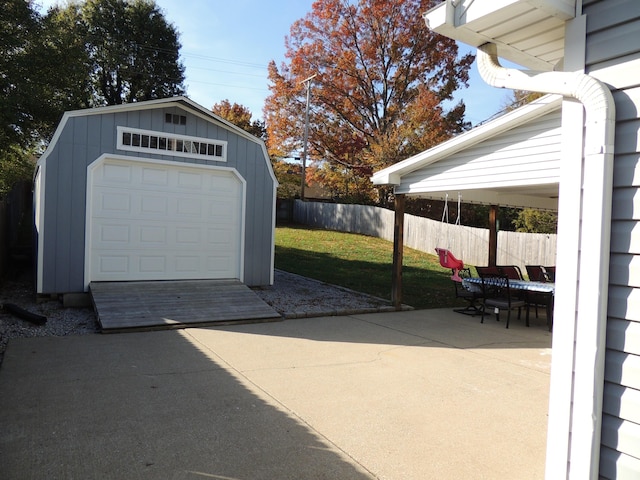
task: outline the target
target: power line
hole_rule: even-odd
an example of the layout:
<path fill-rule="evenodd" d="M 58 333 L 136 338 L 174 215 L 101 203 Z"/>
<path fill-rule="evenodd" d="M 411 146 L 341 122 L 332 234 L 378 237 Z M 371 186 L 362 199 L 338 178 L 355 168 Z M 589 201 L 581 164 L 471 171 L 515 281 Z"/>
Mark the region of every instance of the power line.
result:
<path fill-rule="evenodd" d="M 187 57 L 200 60 L 217 63 L 221 63 L 258 69 L 268 71 L 268 66 L 263 63 L 256 63 L 228 58 L 218 57 L 195 53 L 185 53 L 179 48 L 177 52 L 181 57 L 187 58 Z M 176 53 L 176 50 L 169 49 L 147 44 L 140 44 L 135 42 L 131 44 L 141 50 L 145 50 L 154 52 L 158 52 L 172 54 Z"/>
<path fill-rule="evenodd" d="M 267 92 L 270 91 L 266 88 L 253 87 L 238 85 L 234 85 L 219 83 L 202 81 L 198 80 L 188 79 L 185 78 L 185 80 L 188 84 L 195 83 L 206 85 L 216 86 L 220 86 L 232 88 L 237 88 L 241 89 L 261 91 Z"/>
<path fill-rule="evenodd" d="M 261 75 L 241 72 L 237 72 L 225 70 L 221 70 L 204 67 L 197 66 L 185 65 L 185 68 L 189 68 L 191 70 L 201 70 L 213 72 L 229 74 L 254 77 L 266 79 L 266 75 Z"/>
<path fill-rule="evenodd" d="M 184 53 L 181 49 L 175 50 L 167 48 L 163 48 L 155 45 L 145 44 L 141 44 L 136 42 L 132 42 L 129 44 L 143 51 L 146 50 L 152 52 L 157 52 L 171 54 L 177 53 L 179 57 L 196 59 L 197 60 L 202 60 L 215 63 L 224 63 L 230 65 L 235 65 L 241 67 L 246 67 L 268 71 L 268 67 L 263 63 L 246 62 L 241 60 L 237 60 L 229 58 L 215 57 L 198 53 Z"/>
<path fill-rule="evenodd" d="M 218 57 L 209 56 L 200 54 L 190 53 L 181 53 L 181 56 L 185 57 L 189 57 L 202 60 L 221 63 L 243 66 L 262 69 L 266 71 L 269 69 L 265 64 L 259 63 L 261 64 L 255 63 Z"/>
<path fill-rule="evenodd" d="M 202 60 L 215 63 L 220 63 L 263 70 L 266 72 L 268 69 L 262 64 L 241 61 L 199 54 L 189 53 L 180 53 L 180 57 L 191 59 Z M 253 73 L 224 70 L 192 65 L 184 63 L 185 70 L 201 70 L 219 73 L 266 79 L 266 75 L 262 75 Z M 251 87 L 244 87 L 236 85 L 232 85 L 194 80 L 189 79 L 189 83 L 195 83 L 229 87 L 243 88 L 253 90 L 268 91 L 268 89 Z M 172 50 L 159 48 L 149 45 L 145 45 L 135 44 L 139 49 L 156 52 L 175 53 Z"/>

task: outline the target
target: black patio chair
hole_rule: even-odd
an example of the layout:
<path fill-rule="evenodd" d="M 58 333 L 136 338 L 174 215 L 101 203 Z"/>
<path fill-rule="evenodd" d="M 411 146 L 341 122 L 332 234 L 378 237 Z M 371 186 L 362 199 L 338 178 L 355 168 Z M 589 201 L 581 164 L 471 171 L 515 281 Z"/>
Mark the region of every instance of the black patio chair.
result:
<path fill-rule="evenodd" d="M 482 277 L 484 275 L 492 275 L 499 274 L 501 273 L 498 267 L 496 266 L 475 266 L 476 270 L 478 274 L 478 276 Z"/>
<path fill-rule="evenodd" d="M 509 284 L 509 276 L 501 274 L 488 274 L 481 275 L 482 283 L 483 302 L 481 323 L 483 323 L 487 307 L 494 308 L 496 320 L 499 321 L 500 310 L 507 310 L 507 315 L 506 328 L 509 328 L 510 320 L 511 310 L 518 309 L 518 318 L 521 318 L 521 308 L 526 308 L 526 326 L 529 327 L 529 305 L 526 299 L 516 297 L 511 290 Z"/>
<path fill-rule="evenodd" d="M 525 265 L 526 272 L 528 277 L 530 281 L 547 282 L 548 278 L 546 275 L 545 267 L 541 265 Z"/>
<path fill-rule="evenodd" d="M 465 301 L 469 304 L 464 308 L 454 309 L 454 312 L 474 316 L 482 313 L 482 307 L 480 301 L 483 297 L 481 289 L 473 290 L 466 289 L 462 284 L 462 282 L 452 280 L 455 291 L 455 297 Z M 458 274 L 462 279 L 471 277 L 471 270 L 468 268 L 459 269 Z"/>
<path fill-rule="evenodd" d="M 538 307 L 544 307 L 549 321 L 550 321 L 550 310 L 552 306 L 553 296 L 543 293 L 528 292 L 528 296 L 527 299 L 530 305 L 534 307 L 535 311 L 535 317 L 538 318 Z M 540 265 L 526 265 L 525 268 L 530 281 L 547 282 L 553 282 L 551 274 L 547 271 L 547 267 Z"/>
<path fill-rule="evenodd" d="M 524 280 L 521 269 L 516 265 L 501 265 L 497 267 L 500 273 L 507 276 L 511 280 Z"/>
<path fill-rule="evenodd" d="M 546 266 L 545 269 L 548 279 L 549 282 L 555 283 L 556 267 L 554 266 Z"/>

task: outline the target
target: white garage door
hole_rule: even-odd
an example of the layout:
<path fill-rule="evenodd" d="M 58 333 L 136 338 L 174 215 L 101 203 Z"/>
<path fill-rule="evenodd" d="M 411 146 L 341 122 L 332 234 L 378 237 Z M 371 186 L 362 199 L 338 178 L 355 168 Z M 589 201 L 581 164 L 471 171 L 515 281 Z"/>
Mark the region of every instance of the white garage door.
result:
<path fill-rule="evenodd" d="M 217 169 L 171 162 L 157 162 L 107 158 L 99 161 L 89 172 L 87 259 L 87 284 L 92 281 L 215 279 L 242 279 L 242 239 L 244 184 L 232 169 Z"/>

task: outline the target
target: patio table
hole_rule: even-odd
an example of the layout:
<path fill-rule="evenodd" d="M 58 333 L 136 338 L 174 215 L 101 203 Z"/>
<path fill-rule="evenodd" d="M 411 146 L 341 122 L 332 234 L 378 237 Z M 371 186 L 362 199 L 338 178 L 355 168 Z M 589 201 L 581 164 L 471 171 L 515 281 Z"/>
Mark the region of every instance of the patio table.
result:
<path fill-rule="evenodd" d="M 524 290 L 539 293 L 545 293 L 553 295 L 555 291 L 555 283 L 533 281 L 519 280 L 515 280 L 509 279 L 509 287 L 516 290 Z M 462 283 L 465 288 L 471 291 L 478 292 L 482 291 L 482 277 L 470 277 L 468 278 L 463 278 Z M 487 283 L 490 283 L 490 279 L 486 279 Z"/>
<path fill-rule="evenodd" d="M 520 280 L 513 280 L 509 279 L 509 285 L 510 289 L 530 292 L 543 295 L 548 297 L 547 307 L 546 310 L 549 328 L 550 332 L 552 330 L 553 320 L 553 301 L 555 293 L 555 283 Z M 470 277 L 468 278 L 463 278 L 462 283 L 463 287 L 470 291 L 478 293 L 482 292 L 482 277 Z M 491 282 L 490 278 L 485 278 L 485 282 L 489 284 Z"/>

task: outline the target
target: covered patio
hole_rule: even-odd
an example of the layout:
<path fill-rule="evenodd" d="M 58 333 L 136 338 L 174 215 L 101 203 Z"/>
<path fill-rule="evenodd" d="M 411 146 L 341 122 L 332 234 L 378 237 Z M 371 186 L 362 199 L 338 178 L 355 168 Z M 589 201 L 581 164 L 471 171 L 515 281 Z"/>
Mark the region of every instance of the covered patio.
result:
<path fill-rule="evenodd" d="M 620 432 L 628 427 L 629 431 L 638 425 L 621 413 L 629 403 L 619 391 L 607 397 L 607 380 L 617 387 L 624 382 L 607 372 L 625 368 L 608 347 L 608 311 L 616 302 L 608 302 L 615 288 L 609 277 L 614 217 L 611 210 L 614 203 L 625 204 L 626 200 L 615 201 L 614 173 L 625 171 L 613 167 L 620 157 L 618 133 L 627 134 L 617 119 L 618 104 L 631 111 L 627 118 L 637 120 L 637 102 L 613 95 L 614 88 L 630 89 L 636 86 L 631 53 L 637 54 L 637 45 L 625 41 L 638 31 L 638 12 L 630 10 L 625 2 L 578 2 L 574 0 L 512 0 L 497 2 L 480 2 L 472 0 L 445 0 L 423 14 L 427 27 L 433 31 L 477 48 L 477 66 L 483 81 L 495 87 L 562 95 L 561 159 L 559 171 L 557 269 L 554 309 L 553 369 L 551 374 L 546 469 L 546 478 L 598 478 L 602 472 L 609 479 L 624 471 L 638 473 L 633 440 L 621 440 Z M 605 436 L 605 409 L 614 404 L 611 410 L 614 433 Z M 637 316 L 622 299 L 621 317 L 634 320 Z M 635 131 L 628 143 L 629 153 L 638 153 Z M 502 67 L 500 58 L 518 64 L 523 69 Z M 626 259 L 622 285 L 634 287 L 626 276 Z M 625 245 L 619 253 L 633 253 Z M 617 222 L 634 219 L 630 214 Z"/>
<path fill-rule="evenodd" d="M 497 253 L 497 211 L 500 206 L 543 209 L 557 211 L 558 205 L 562 143 L 561 134 L 561 97 L 556 95 L 546 95 L 526 105 L 374 174 L 371 181 L 376 185 L 393 186 L 395 197 L 394 261 L 392 284 L 393 305 L 402 305 L 402 261 L 404 238 L 404 220 L 405 198 L 412 197 L 442 200 L 460 195 L 463 202 L 490 205 L 489 232 L 489 247 L 486 266 L 496 265 Z"/>

